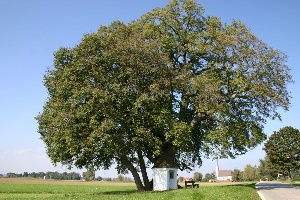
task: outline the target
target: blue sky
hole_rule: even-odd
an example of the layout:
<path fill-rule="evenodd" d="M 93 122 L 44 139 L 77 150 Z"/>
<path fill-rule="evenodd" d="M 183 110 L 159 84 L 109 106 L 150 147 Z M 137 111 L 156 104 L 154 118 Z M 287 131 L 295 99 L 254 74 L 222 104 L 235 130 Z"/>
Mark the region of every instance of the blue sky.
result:
<path fill-rule="evenodd" d="M 20 0 L 0 0 L 0 7 L 0 173 L 14 172 L 18 173 L 44 171 L 64 171 L 62 167 L 53 167 L 45 152 L 45 145 L 39 138 L 37 131 L 37 123 L 34 117 L 43 110 L 43 105 L 47 98 L 47 92 L 42 83 L 45 72 L 53 64 L 53 53 L 61 47 L 72 47 L 79 43 L 84 33 L 94 32 L 102 25 L 107 25 L 116 20 L 127 22 L 137 19 L 143 14 L 153 9 L 168 4 L 167 0 L 144 1 L 140 0 L 113 0 L 107 1 L 87 0 L 83 1 L 73 0 L 53 0 L 49 1 L 31 0 L 24 1 Z M 222 18 L 223 22 L 230 23 L 232 19 L 240 20 L 248 26 L 258 37 L 271 46 L 286 53 L 289 58 L 287 64 L 290 68 L 295 84 L 289 86 L 292 97 L 290 112 L 282 112 L 282 121 L 268 121 L 265 127 L 265 132 L 269 135 L 287 125 L 300 129 L 300 71 L 299 67 L 300 25 L 300 0 L 263 0 L 251 0 L 246 1 L 236 0 L 196 0 L 206 9 L 206 15 L 213 15 Z M 219 160 L 220 169 L 243 169 L 247 163 L 254 165 L 258 163 L 258 159 L 265 157 L 261 145 L 250 152 L 233 160 Z M 215 171 L 215 161 L 204 160 L 203 167 L 194 169 L 203 173 Z M 116 176 L 116 170 L 97 172 L 102 176 Z M 180 172 L 179 175 L 186 176 L 193 176 L 185 172 Z"/>

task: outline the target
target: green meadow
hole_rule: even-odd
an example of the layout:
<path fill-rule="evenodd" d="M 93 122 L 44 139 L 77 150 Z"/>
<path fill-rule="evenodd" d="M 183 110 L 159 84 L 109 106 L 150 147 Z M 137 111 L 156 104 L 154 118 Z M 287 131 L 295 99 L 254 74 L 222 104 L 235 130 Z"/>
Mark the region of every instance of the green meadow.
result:
<path fill-rule="evenodd" d="M 100 199 L 117 200 L 115 199 L 129 200 L 133 199 L 140 200 L 167 200 L 171 199 L 186 200 L 194 200 L 199 199 L 208 200 L 228 200 L 232 199 L 237 200 L 260 200 L 253 183 L 233 184 L 224 183 L 220 184 L 216 183 L 200 183 L 200 188 L 188 189 L 183 188 L 176 190 L 165 191 L 159 192 L 155 191 L 147 192 L 138 192 L 135 187 L 134 183 L 99 182 L 62 181 L 27 179 L 14 179 L 0 178 L 0 199 L 52 199 L 50 200 L 59 199 Z"/>

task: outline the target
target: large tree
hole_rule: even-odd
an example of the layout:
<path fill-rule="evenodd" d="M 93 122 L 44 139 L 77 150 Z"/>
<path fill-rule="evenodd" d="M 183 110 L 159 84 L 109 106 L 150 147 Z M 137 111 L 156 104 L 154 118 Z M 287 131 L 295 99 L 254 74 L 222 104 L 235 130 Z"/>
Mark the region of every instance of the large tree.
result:
<path fill-rule="evenodd" d="M 242 177 L 243 181 L 254 181 L 256 178 L 257 177 L 256 172 L 256 167 L 253 167 L 249 164 L 247 164 L 244 169 L 243 174 L 242 172 Z"/>
<path fill-rule="evenodd" d="M 234 21 L 230 24 L 223 24 L 220 19 L 212 16 L 205 17 L 203 7 L 191 0 L 173 0 L 166 7 L 154 9 L 137 20 L 128 24 L 117 21 L 107 26 L 101 26 L 97 32 L 85 35 L 80 43 L 73 48 L 60 48 L 54 55 L 54 66 L 45 75 L 44 84 L 48 91 L 49 97 L 37 119 L 39 124 L 38 131 L 47 148 L 47 153 L 54 164 L 61 163 L 70 167 L 75 166 L 88 169 L 108 168 L 115 163 L 119 173 L 131 172 L 139 190 L 152 189 L 146 171 L 146 167 L 177 167 L 182 170 L 189 170 L 196 166 L 201 166 L 203 156 L 234 157 L 245 153 L 259 144 L 266 138 L 263 128 L 266 119 L 280 117 L 276 110 L 280 107 L 287 111 L 289 104 L 289 94 L 286 88 L 291 79 L 289 68 L 285 65 L 286 55 L 280 51 L 272 48 L 257 38 L 245 25 L 238 21 Z M 141 181 L 138 171 L 143 176 Z"/>
<path fill-rule="evenodd" d="M 232 179 L 234 182 L 238 182 L 243 180 L 243 172 L 242 171 L 238 169 L 234 169 L 232 173 Z"/>
<path fill-rule="evenodd" d="M 268 156 L 267 156 L 263 159 L 259 159 L 259 166 L 257 168 L 257 175 L 259 179 L 263 179 L 272 180 L 276 179 L 278 177 L 278 173 L 279 171 L 274 164 L 272 164 Z"/>
<path fill-rule="evenodd" d="M 196 181 L 200 181 L 200 183 L 203 177 L 202 173 L 198 172 L 195 172 L 193 175 L 193 180 Z"/>
<path fill-rule="evenodd" d="M 288 176 L 290 182 L 293 178 L 292 174 L 300 170 L 300 131 L 297 129 L 290 126 L 286 127 L 282 128 L 278 131 L 274 131 L 265 144 L 264 149 L 268 157 L 273 165 L 278 169 L 278 173 L 280 173 Z"/>

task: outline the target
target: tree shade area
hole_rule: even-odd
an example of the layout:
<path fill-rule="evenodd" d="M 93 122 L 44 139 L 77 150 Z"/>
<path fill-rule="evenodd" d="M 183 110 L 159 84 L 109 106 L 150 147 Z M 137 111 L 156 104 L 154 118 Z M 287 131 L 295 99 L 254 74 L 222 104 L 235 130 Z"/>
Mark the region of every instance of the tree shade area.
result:
<path fill-rule="evenodd" d="M 292 181 L 294 176 L 300 169 L 300 132 L 298 129 L 289 126 L 282 128 L 278 131 L 274 131 L 274 132 L 265 144 L 264 150 L 265 150 L 267 155 L 271 162 L 276 168 L 279 174 L 283 175 L 287 175 L 289 177 L 289 181 Z"/>
<path fill-rule="evenodd" d="M 73 48 L 62 47 L 54 53 L 54 67 L 49 69 L 44 78 L 44 84 L 48 91 L 48 99 L 42 111 L 36 118 L 39 124 L 38 131 L 47 148 L 47 153 L 54 164 L 60 163 L 64 165 L 90 169 L 108 168 L 115 163 L 119 173 L 131 172 L 139 190 L 151 190 L 151 185 L 146 170 L 150 165 L 158 168 L 175 167 L 181 170 L 189 170 L 202 164 L 202 157 L 216 156 L 220 158 L 233 157 L 244 154 L 266 139 L 263 128 L 268 118 L 280 118 L 277 108 L 288 110 L 290 97 L 286 86 L 293 81 L 286 63 L 286 55 L 280 51 L 272 48 L 259 39 L 241 21 L 234 21 L 230 24 L 223 24 L 220 18 L 212 16 L 206 17 L 202 6 L 191 0 L 174 0 L 162 8 L 154 9 L 137 20 L 127 24 L 116 20 L 107 26 L 101 26 L 96 33 L 86 34 L 78 45 Z"/>

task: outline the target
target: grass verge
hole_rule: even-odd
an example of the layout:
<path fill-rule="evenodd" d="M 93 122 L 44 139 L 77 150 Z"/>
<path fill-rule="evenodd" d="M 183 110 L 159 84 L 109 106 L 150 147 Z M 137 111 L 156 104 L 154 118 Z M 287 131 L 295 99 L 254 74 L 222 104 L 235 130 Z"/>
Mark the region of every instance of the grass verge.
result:
<path fill-rule="evenodd" d="M 294 182 L 293 185 L 300 187 L 300 181 L 296 181 L 298 182 Z"/>
<path fill-rule="evenodd" d="M 249 183 L 230 185 L 225 184 L 211 185 L 200 184 L 200 188 L 188 189 L 183 188 L 176 190 L 157 192 L 159 191 L 143 192 L 138 192 L 134 184 L 130 183 L 99 182 L 88 182 L 54 181 L 48 181 L 42 180 L 38 181 L 34 180 L 21 181 L 4 181 L 0 180 L 0 199 L 47 199 L 51 200 L 58 199 L 108 199 L 108 200 L 117 199 L 130 200 L 134 199 L 139 200 L 167 200 L 172 199 L 177 200 L 198 200 L 196 199 L 211 200 L 256 200 L 260 200 L 253 183 Z"/>

